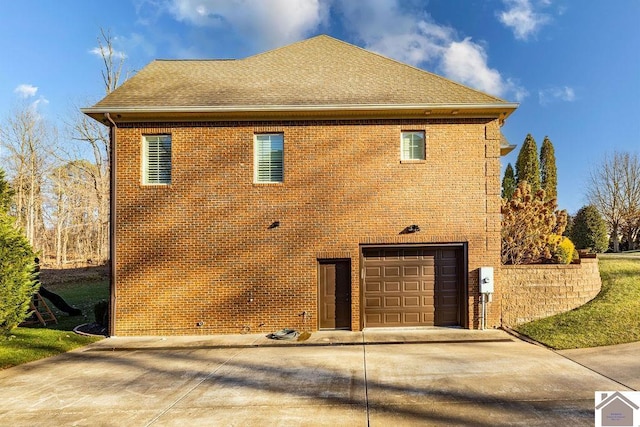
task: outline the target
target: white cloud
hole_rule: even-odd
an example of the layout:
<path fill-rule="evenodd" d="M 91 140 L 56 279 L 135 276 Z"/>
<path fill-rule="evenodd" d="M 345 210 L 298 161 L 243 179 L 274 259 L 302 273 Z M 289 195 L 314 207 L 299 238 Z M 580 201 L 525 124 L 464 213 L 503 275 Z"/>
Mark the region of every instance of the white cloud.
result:
<path fill-rule="evenodd" d="M 38 87 L 34 86 L 30 84 L 21 84 L 15 88 L 14 91 L 19 97 L 24 99 L 31 98 L 35 97 L 38 91 Z M 29 102 L 28 106 L 35 114 L 39 115 L 39 109 L 40 109 L 49 104 L 49 102 L 44 96 L 40 95 L 38 98 L 32 101 L 27 101 Z"/>
<path fill-rule="evenodd" d="M 490 67 L 488 63 L 488 56 L 484 47 L 468 38 L 460 40 L 455 30 L 449 26 L 438 24 L 427 14 L 417 15 L 410 10 L 402 9 L 399 0 L 377 0 L 368 2 L 352 1 L 336 4 L 344 19 L 344 26 L 352 31 L 364 43 L 366 48 L 406 63 L 416 66 L 430 65 L 448 78 L 498 97 L 513 97 L 520 102 L 529 93 L 513 79 L 505 79 L 498 70 Z"/>
<path fill-rule="evenodd" d="M 49 104 L 49 102 L 45 97 L 41 96 L 36 100 L 32 103 L 30 105 L 33 111 L 37 111 L 39 108 L 44 107 Z"/>
<path fill-rule="evenodd" d="M 561 87 L 554 87 L 541 90 L 538 93 L 539 101 L 541 105 L 546 105 L 552 102 L 556 101 L 573 102 L 576 98 L 574 89 L 568 86 L 563 86 Z"/>
<path fill-rule="evenodd" d="M 442 68 L 445 74 L 455 80 L 483 90 L 489 93 L 496 94 L 502 94 L 504 91 L 504 83 L 500 74 L 497 70 L 490 68 L 487 64 L 487 56 L 483 47 L 475 43 L 470 38 L 466 38 L 460 42 L 451 42 L 449 46 L 445 51 L 442 60 Z"/>
<path fill-rule="evenodd" d="M 459 42 L 451 42 L 448 48 L 444 51 L 440 67 L 444 72 L 447 77 L 490 94 L 503 97 L 506 96 L 513 96 L 516 101 L 520 102 L 528 95 L 528 91 L 519 85 L 517 81 L 513 79 L 504 79 L 500 73 L 495 69 L 488 66 L 488 58 L 485 49 L 480 45 L 474 42 L 469 37 Z"/>
<path fill-rule="evenodd" d="M 110 53 L 107 46 L 102 46 L 100 47 L 95 47 L 89 50 L 89 54 L 90 53 L 97 56 L 101 58 L 104 57 L 108 57 Z M 126 54 L 124 52 L 112 49 L 111 56 L 116 59 L 123 60 L 127 58 Z"/>
<path fill-rule="evenodd" d="M 549 16 L 545 14 L 536 12 L 530 0 L 503 0 L 506 10 L 502 11 L 497 14 L 499 21 L 512 30 L 516 39 L 522 40 L 526 40 L 530 37 L 536 34 L 538 30 L 550 20 Z M 541 0 L 541 6 L 548 6 L 552 3 L 548 0 Z"/>
<path fill-rule="evenodd" d="M 250 34 L 252 38 L 259 40 L 262 47 L 271 48 L 284 45 L 302 39 L 317 28 L 325 20 L 328 3 L 317 0 L 264 0 L 248 2 L 244 0 L 230 0 L 226 1 L 210 0 L 172 0 L 169 10 L 177 20 L 200 26 L 219 28 L 229 27 L 239 34 Z"/>
<path fill-rule="evenodd" d="M 30 84 L 21 84 L 14 89 L 14 93 L 18 94 L 21 98 L 27 98 L 35 96 L 38 90 L 38 87 L 36 87 Z"/>
<path fill-rule="evenodd" d="M 529 94 L 525 87 L 521 86 L 517 80 L 509 77 L 506 81 L 507 92 L 513 93 L 514 99 L 518 102 L 522 102 Z"/>
<path fill-rule="evenodd" d="M 368 42 L 365 40 L 367 48 L 398 60 L 405 63 L 416 65 L 427 62 L 436 61 L 446 52 L 447 46 L 451 41 L 453 30 L 447 27 L 441 27 L 435 24 L 424 21 L 420 21 L 412 24 L 408 31 L 396 33 L 380 33 Z"/>
<path fill-rule="evenodd" d="M 521 100 L 529 93 L 514 80 L 506 78 L 497 70 L 490 67 L 487 53 L 482 45 L 467 38 L 461 40 L 453 27 L 436 23 L 424 10 L 412 8 L 416 3 L 397 0 L 338 1 L 330 0 L 226 0 L 168 0 L 164 8 L 177 20 L 188 24 L 210 28 L 220 31 L 230 31 L 249 40 L 259 40 L 257 48 L 271 48 L 281 46 L 304 38 L 326 24 L 330 9 L 333 16 L 342 19 L 342 26 L 367 49 L 415 66 L 428 67 L 454 80 L 499 97 L 510 97 Z"/>

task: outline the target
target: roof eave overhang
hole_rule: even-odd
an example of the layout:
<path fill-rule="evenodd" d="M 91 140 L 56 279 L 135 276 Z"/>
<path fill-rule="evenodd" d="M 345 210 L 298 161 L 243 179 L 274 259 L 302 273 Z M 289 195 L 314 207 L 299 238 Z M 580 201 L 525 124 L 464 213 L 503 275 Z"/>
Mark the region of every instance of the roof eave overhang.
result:
<path fill-rule="evenodd" d="M 517 147 L 517 145 L 511 144 L 504 135 L 504 134 L 501 133 L 500 150 L 501 156 L 505 156 L 507 155 Z"/>
<path fill-rule="evenodd" d="M 517 149 L 517 145 L 510 144 L 510 145 L 500 147 L 500 152 L 501 156 L 505 156 L 512 152 L 516 147 Z"/>
<path fill-rule="evenodd" d="M 324 105 L 224 106 L 212 107 L 208 106 L 176 107 L 93 107 L 81 109 L 83 113 L 101 122 L 105 122 L 106 112 L 118 123 L 143 122 L 168 122 L 219 121 L 236 120 L 240 121 L 271 120 L 372 119 L 401 118 L 498 118 L 502 122 L 519 107 L 517 103 L 492 103 L 490 104 L 428 104 L 406 105 Z"/>

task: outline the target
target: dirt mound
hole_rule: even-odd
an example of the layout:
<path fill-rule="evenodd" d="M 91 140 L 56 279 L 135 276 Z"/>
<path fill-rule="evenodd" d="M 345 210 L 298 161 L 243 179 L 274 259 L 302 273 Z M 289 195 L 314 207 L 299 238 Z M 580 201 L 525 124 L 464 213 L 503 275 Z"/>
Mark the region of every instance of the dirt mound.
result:
<path fill-rule="evenodd" d="M 44 286 L 64 283 L 84 281 L 103 280 L 108 279 L 108 265 L 102 265 L 100 266 L 93 266 L 76 268 L 56 269 L 43 268 L 40 272 L 40 279 Z"/>

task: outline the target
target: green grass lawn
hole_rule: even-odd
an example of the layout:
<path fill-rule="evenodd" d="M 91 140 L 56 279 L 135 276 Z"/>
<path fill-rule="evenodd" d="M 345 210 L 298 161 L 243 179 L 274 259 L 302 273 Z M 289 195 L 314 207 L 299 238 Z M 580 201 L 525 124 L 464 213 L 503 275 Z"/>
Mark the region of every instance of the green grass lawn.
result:
<path fill-rule="evenodd" d="M 4 369 L 44 358 L 69 351 L 78 347 L 83 346 L 101 339 L 97 337 L 90 337 L 78 335 L 71 331 L 64 331 L 46 328 L 34 328 L 18 327 L 13 330 L 8 338 L 0 338 L 0 369 Z"/>
<path fill-rule="evenodd" d="M 88 280 L 46 285 L 47 289 L 60 295 L 71 305 L 82 310 L 83 315 L 71 317 L 55 308 L 49 301 L 45 300 L 57 318 L 59 324 L 38 325 L 14 328 L 8 337 L 0 337 L 0 369 L 4 369 L 71 350 L 99 340 L 100 337 L 81 336 L 72 332 L 75 327 L 81 324 L 94 322 L 93 305 L 101 300 L 108 299 L 108 281 L 102 280 Z"/>
<path fill-rule="evenodd" d="M 602 280 L 602 290 L 592 301 L 571 311 L 528 323 L 514 328 L 519 332 L 555 349 L 582 348 L 617 344 L 640 341 L 640 251 L 629 253 L 599 255 L 599 267 Z"/>

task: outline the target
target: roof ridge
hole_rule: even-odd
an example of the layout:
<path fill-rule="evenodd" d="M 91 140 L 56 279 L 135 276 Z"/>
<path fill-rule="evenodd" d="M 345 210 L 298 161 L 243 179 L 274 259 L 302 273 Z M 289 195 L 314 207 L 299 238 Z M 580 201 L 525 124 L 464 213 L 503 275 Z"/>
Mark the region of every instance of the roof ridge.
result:
<path fill-rule="evenodd" d="M 300 44 L 314 40 L 320 38 L 326 38 L 338 40 L 328 35 L 323 33 L 312 37 L 300 40 L 281 46 L 262 52 L 257 53 L 240 59 L 241 60 L 246 60 L 251 59 L 275 52 Z"/>
<path fill-rule="evenodd" d="M 237 61 L 240 59 L 234 58 L 186 58 L 182 59 L 176 58 L 156 58 L 151 62 L 208 62 L 231 61 Z"/>
<path fill-rule="evenodd" d="M 333 37 L 324 33 L 315 36 L 282 46 L 241 59 L 242 60 L 247 60 L 294 46 L 300 44 L 323 38 L 346 46 L 347 47 L 355 48 L 369 55 L 375 55 L 383 59 L 413 70 L 428 74 L 438 79 L 444 80 L 466 90 L 470 90 L 482 95 L 490 97 L 499 102 L 508 103 L 508 101 L 499 97 L 471 87 L 459 82 L 413 65 L 405 63 L 375 51 L 369 50 L 363 47 Z"/>

